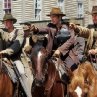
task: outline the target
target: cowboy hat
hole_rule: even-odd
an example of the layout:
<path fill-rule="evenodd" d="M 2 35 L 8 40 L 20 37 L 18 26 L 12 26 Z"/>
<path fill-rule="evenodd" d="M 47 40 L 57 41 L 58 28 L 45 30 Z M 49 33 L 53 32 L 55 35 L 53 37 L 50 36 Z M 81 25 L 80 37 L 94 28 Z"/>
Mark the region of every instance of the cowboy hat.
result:
<path fill-rule="evenodd" d="M 28 21 L 25 22 L 23 22 L 19 24 L 23 26 L 23 30 L 26 31 L 26 30 L 30 30 L 29 26 L 31 26 L 31 23 Z"/>
<path fill-rule="evenodd" d="M 13 17 L 11 13 L 6 13 L 3 18 L 2 22 L 6 21 L 7 20 L 12 20 L 14 24 L 15 23 L 17 22 L 17 19 Z"/>
<path fill-rule="evenodd" d="M 26 31 L 30 29 L 28 26 L 29 25 L 23 25 L 23 30 Z"/>
<path fill-rule="evenodd" d="M 64 12 L 61 12 L 60 8 L 53 7 L 49 15 L 48 13 L 47 16 L 55 15 L 66 16 L 66 15 L 62 13 Z"/>
<path fill-rule="evenodd" d="M 86 11 L 86 14 L 92 15 L 93 14 L 97 14 L 97 6 L 93 6 L 92 8 L 92 12 Z"/>

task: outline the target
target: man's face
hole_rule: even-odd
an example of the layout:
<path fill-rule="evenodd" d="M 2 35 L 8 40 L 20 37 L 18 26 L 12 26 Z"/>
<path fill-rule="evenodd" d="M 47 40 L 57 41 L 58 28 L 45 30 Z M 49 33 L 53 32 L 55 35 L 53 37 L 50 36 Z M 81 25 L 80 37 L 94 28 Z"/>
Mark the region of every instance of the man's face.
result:
<path fill-rule="evenodd" d="M 52 15 L 49 17 L 51 18 L 51 22 L 56 25 L 60 23 L 61 17 L 62 16 Z"/>
<path fill-rule="evenodd" d="M 13 26 L 13 21 L 11 20 L 8 20 L 4 21 L 5 28 L 8 29 L 12 28 Z"/>
<path fill-rule="evenodd" d="M 97 24 L 97 12 L 96 14 L 92 14 L 93 23 L 96 24 Z"/>

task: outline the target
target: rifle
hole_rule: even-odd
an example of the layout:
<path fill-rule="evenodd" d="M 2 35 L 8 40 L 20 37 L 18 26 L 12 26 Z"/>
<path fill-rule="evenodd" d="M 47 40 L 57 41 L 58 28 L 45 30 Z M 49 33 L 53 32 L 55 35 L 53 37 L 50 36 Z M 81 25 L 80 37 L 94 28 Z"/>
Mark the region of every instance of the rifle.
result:
<path fill-rule="evenodd" d="M 26 87 L 24 83 L 20 74 L 15 63 L 11 60 L 10 60 L 13 66 L 13 69 L 18 79 L 18 80 L 21 84 L 26 95 L 28 97 L 27 93 L 26 92 Z"/>

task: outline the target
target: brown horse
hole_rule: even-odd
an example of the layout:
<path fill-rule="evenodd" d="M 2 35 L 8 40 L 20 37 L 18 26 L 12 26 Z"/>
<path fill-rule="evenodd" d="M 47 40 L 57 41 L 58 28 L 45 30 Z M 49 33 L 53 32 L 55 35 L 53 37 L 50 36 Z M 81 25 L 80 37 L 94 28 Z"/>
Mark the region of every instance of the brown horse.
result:
<path fill-rule="evenodd" d="M 0 58 L 0 97 L 13 97 L 13 91 L 14 87 L 13 89 L 13 84 L 11 80 L 3 67 L 5 67 L 2 65 L 4 65 L 1 60 Z"/>
<path fill-rule="evenodd" d="M 11 80 L 5 70 L 3 61 L 2 60 L 2 56 L 0 56 L 0 97 L 13 97 L 13 84 Z M 3 43 L 1 37 L 0 40 L 0 52 L 3 48 Z"/>
<path fill-rule="evenodd" d="M 18 79 L 16 83 L 13 83 L 12 79 L 9 77 L 9 74 L 7 69 L 5 65 L 10 65 L 10 67 L 12 67 L 12 63 L 11 62 L 7 60 L 5 62 L 1 57 L 0 60 L 0 97 L 26 97 L 26 96 L 20 83 Z"/>
<path fill-rule="evenodd" d="M 24 92 L 22 87 L 21 86 L 20 82 L 18 80 L 17 83 L 13 83 L 11 79 L 8 74 L 7 70 L 6 65 L 11 65 L 12 67 L 12 63 L 8 60 L 6 60 L 6 62 L 3 60 L 4 56 L 0 55 L 0 97 L 26 97 L 25 93 Z M 3 48 L 3 42 L 1 38 L 0 39 L 0 52 Z"/>
<path fill-rule="evenodd" d="M 97 77 L 95 69 L 93 68 L 91 63 L 87 61 L 79 65 L 77 69 L 74 71 L 73 71 L 71 75 L 73 75 L 71 77 L 71 81 L 68 87 L 69 96 L 72 97 L 97 97 L 97 91 L 96 93 L 97 89 Z"/>
<path fill-rule="evenodd" d="M 32 66 L 33 70 L 34 80 L 32 88 L 32 96 L 35 97 L 66 97 L 63 95 L 67 93 L 65 92 L 63 92 L 67 90 L 66 89 L 65 85 L 62 82 L 60 78 L 59 74 L 54 63 L 53 63 L 52 59 L 48 59 L 47 51 L 39 42 L 39 44 L 37 43 L 32 49 L 31 59 L 32 61 Z"/>

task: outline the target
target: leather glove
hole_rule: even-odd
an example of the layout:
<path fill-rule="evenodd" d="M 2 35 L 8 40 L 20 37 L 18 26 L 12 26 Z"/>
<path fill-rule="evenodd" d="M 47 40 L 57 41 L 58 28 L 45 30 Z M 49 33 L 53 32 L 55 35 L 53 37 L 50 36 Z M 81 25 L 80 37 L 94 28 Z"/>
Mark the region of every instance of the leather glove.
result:
<path fill-rule="evenodd" d="M 56 50 L 53 55 L 54 57 L 58 57 L 59 58 L 61 54 L 62 53 L 58 50 Z"/>
<path fill-rule="evenodd" d="M 97 31 L 94 31 L 93 33 L 93 37 L 97 38 Z"/>
<path fill-rule="evenodd" d="M 77 25 L 73 23 L 69 23 L 69 28 L 74 29 L 78 28 L 77 27 Z"/>
<path fill-rule="evenodd" d="M 32 47 L 29 45 L 27 46 L 26 46 L 22 49 L 26 52 L 30 52 L 30 51 Z"/>
<path fill-rule="evenodd" d="M 36 35 L 38 31 L 39 31 L 37 27 L 34 26 L 36 25 L 32 25 L 30 30 L 34 32 Z"/>
<path fill-rule="evenodd" d="M 89 54 L 93 54 L 93 55 L 97 54 L 97 50 L 96 49 L 92 49 L 88 51 Z"/>
<path fill-rule="evenodd" d="M 5 49 L 7 50 L 2 50 L 0 53 L 0 55 L 6 55 L 4 54 L 9 55 L 13 54 L 14 51 L 11 49 Z"/>
<path fill-rule="evenodd" d="M 4 50 L 0 52 L 0 56 L 7 54 L 6 50 Z"/>
<path fill-rule="evenodd" d="M 8 52 L 6 50 L 2 50 L 0 53 L 1 54 L 6 54 Z"/>

